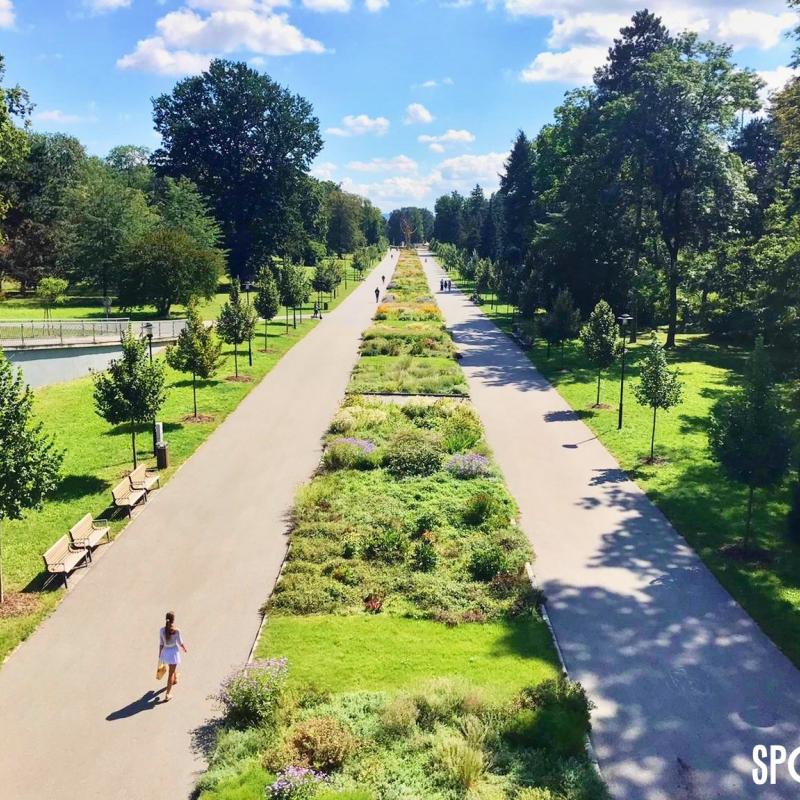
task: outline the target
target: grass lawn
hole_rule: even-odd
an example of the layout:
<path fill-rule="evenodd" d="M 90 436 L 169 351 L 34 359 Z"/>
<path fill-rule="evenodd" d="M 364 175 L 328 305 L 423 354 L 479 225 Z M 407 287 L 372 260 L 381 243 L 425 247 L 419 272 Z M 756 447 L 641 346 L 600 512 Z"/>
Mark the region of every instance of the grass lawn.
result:
<path fill-rule="evenodd" d="M 770 565 L 748 565 L 729 559 L 720 549 L 743 534 L 747 490 L 724 477 L 718 464 L 710 459 L 707 434 L 711 406 L 740 381 L 748 353 L 739 347 L 716 344 L 701 334 L 679 335 L 676 349 L 668 353 L 668 360 L 679 369 L 684 386 L 682 403 L 670 412 L 657 414 L 656 455 L 660 462 L 654 465 L 643 463 L 648 454 L 653 412 L 637 404 L 632 391 L 638 375 L 638 365 L 649 337 L 643 335 L 635 345 L 628 345 L 623 431 L 617 431 L 620 369 L 611 369 L 603 379 L 601 401 L 610 408 L 594 409 L 596 372 L 590 368 L 577 341 L 565 347 L 563 370 L 559 353 L 554 349 L 548 360 L 545 344 L 536 343 L 527 355 L 677 528 L 727 589 L 792 661 L 800 668 L 800 548 L 784 538 L 786 514 L 789 508 L 790 481 L 771 491 L 757 491 L 753 525 L 759 544 L 772 550 L 773 560 Z M 487 302 L 481 308 L 505 331 L 511 330 L 510 309 L 501 306 L 493 311 Z"/>
<path fill-rule="evenodd" d="M 462 371 L 456 361 L 451 358 L 434 356 L 428 357 L 406 356 L 371 356 L 360 359 L 355 368 L 348 389 L 348 393 L 396 393 L 419 394 L 468 395 L 468 389 Z"/>
<path fill-rule="evenodd" d="M 3 523 L 4 571 L 10 591 L 29 591 L 27 614 L 7 618 L 0 617 L 0 662 L 22 640 L 28 636 L 64 594 L 58 578 L 54 578 L 47 591 L 41 591 L 43 580 L 41 554 L 88 511 L 96 517 L 109 516 L 110 488 L 131 469 L 130 433 L 126 426 L 111 427 L 95 413 L 92 396 L 93 386 L 91 377 L 37 389 L 34 407 L 35 413 L 65 452 L 61 484 L 40 511 L 28 514 L 22 521 Z M 167 401 L 158 418 L 164 421 L 165 435 L 170 447 L 170 467 L 162 476 L 162 485 L 271 369 L 283 355 L 317 323 L 306 309 L 301 323 L 287 333 L 279 316 L 269 327 L 268 352 L 264 353 L 264 325 L 258 324 L 253 344 L 253 366 L 249 368 L 246 345 L 239 353 L 239 373 L 253 379 L 248 383 L 224 380 L 234 372 L 232 347 L 224 346 L 225 362 L 215 379 L 199 383 L 197 412 L 214 418 L 198 424 L 184 419 L 192 413 L 192 393 L 190 377 L 167 368 Z M 143 428 L 137 438 L 137 450 L 141 459 L 152 461 L 151 434 Z M 334 308 L 356 285 L 349 282 L 347 292 L 342 289 L 333 303 Z M 112 523 L 114 535 L 123 528 L 127 518 L 120 517 Z"/>
<path fill-rule="evenodd" d="M 413 687 L 433 677 L 463 677 L 505 699 L 524 687 L 558 675 L 557 658 L 547 629 L 541 620 L 531 618 L 474 625 L 445 626 L 438 622 L 383 615 L 373 616 L 294 616 L 270 615 L 256 654 L 261 658 L 287 656 L 290 666 L 290 679 L 295 685 L 309 684 L 326 691 L 339 692 L 380 690 L 385 691 Z"/>

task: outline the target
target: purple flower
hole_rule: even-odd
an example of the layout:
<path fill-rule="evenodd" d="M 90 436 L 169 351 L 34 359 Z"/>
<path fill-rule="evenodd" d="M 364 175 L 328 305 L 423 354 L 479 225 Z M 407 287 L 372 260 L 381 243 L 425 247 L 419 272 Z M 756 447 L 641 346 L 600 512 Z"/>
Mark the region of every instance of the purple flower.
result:
<path fill-rule="evenodd" d="M 332 445 L 350 445 L 358 448 L 365 454 L 371 454 L 377 449 L 376 445 L 372 442 L 368 440 L 351 437 L 340 437 L 331 442 Z"/>
<path fill-rule="evenodd" d="M 490 461 L 485 456 L 475 453 L 469 453 L 467 454 L 455 454 L 448 461 L 446 465 L 446 470 L 456 477 L 466 479 L 485 476 L 491 473 Z"/>
<path fill-rule="evenodd" d="M 273 800 L 304 800 L 314 795 L 314 790 L 318 785 L 327 781 L 328 777 L 325 773 L 316 771 L 308 768 L 295 766 L 288 766 L 278 773 L 275 781 L 266 789 L 267 797 Z"/>

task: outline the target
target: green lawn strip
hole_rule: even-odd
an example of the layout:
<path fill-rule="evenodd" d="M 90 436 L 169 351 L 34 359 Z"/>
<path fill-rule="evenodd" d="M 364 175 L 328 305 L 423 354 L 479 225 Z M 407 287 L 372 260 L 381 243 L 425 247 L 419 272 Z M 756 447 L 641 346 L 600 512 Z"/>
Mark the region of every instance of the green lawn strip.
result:
<path fill-rule="evenodd" d="M 497 698 L 508 699 L 523 687 L 559 675 L 557 660 L 547 628 L 542 621 L 534 618 L 449 627 L 437 622 L 386 615 L 335 616 L 289 616 L 273 614 L 269 618 L 257 650 L 257 658 L 286 656 L 291 666 L 290 681 L 294 686 L 309 685 L 329 692 L 388 691 L 415 687 L 434 677 L 461 677 L 487 689 Z"/>
<path fill-rule="evenodd" d="M 468 395 L 468 388 L 462 372 L 456 361 L 451 358 L 436 356 L 404 356 L 371 356 L 360 359 L 353 372 L 348 389 L 348 393 L 384 393 L 454 395 Z"/>
<path fill-rule="evenodd" d="M 61 484 L 40 511 L 27 514 L 23 520 L 3 523 L 4 569 L 10 591 L 30 590 L 36 601 L 24 615 L 0 619 L 0 662 L 21 641 L 29 635 L 62 596 L 59 577 L 54 577 L 47 591 L 41 592 L 43 579 L 41 554 L 88 511 L 96 517 L 109 516 L 110 488 L 131 469 L 130 433 L 127 426 L 111 427 L 95 413 L 92 396 L 93 384 L 90 376 L 37 390 L 34 407 L 46 430 L 54 436 L 58 447 L 65 451 Z M 233 348 L 223 346 L 224 362 L 216 378 L 198 383 L 198 412 L 213 420 L 198 423 L 184 419 L 192 413 L 191 377 L 167 368 L 167 401 L 158 419 L 163 421 L 170 452 L 170 468 L 162 473 L 162 485 L 290 349 L 318 323 L 305 313 L 302 323 L 286 332 L 283 320 L 275 320 L 268 327 L 268 351 L 264 353 L 264 325 L 259 323 L 253 343 L 253 367 L 248 367 L 247 344 L 239 348 L 239 374 L 253 379 L 248 383 L 225 380 L 234 373 Z M 137 451 L 141 459 L 152 462 L 152 436 L 143 426 L 137 436 Z M 120 516 L 112 521 L 112 534 L 116 535 L 127 523 L 127 518 Z M 347 293 L 342 289 L 332 304 L 334 309 L 357 285 L 349 284 Z"/>
<path fill-rule="evenodd" d="M 717 400 L 740 382 L 748 353 L 740 347 L 717 344 L 700 334 L 678 335 L 678 347 L 667 354 L 670 362 L 679 369 L 684 386 L 683 402 L 671 412 L 657 414 L 656 455 L 664 461 L 654 465 L 645 464 L 652 425 L 652 411 L 637 404 L 632 391 L 638 376 L 638 364 L 649 337 L 644 335 L 627 349 L 623 431 L 617 430 L 620 377 L 619 366 L 603 375 L 601 402 L 611 407 L 594 410 L 596 373 L 588 364 L 577 341 L 565 346 L 563 368 L 559 352 L 554 347 L 548 359 L 546 344 L 538 340 L 526 355 L 573 408 L 706 563 L 717 578 L 785 654 L 800 668 L 800 548 L 785 539 L 785 523 L 790 501 L 790 481 L 773 490 L 757 492 L 753 524 L 760 544 L 772 550 L 773 560 L 769 565 L 753 566 L 727 558 L 720 549 L 742 535 L 747 490 L 728 480 L 710 457 L 707 437 L 710 409 Z M 490 307 L 486 302 L 481 308 L 504 332 L 512 331 L 510 306 Z"/>
<path fill-rule="evenodd" d="M 288 766 L 307 763 L 299 742 L 341 754 L 331 767 L 329 789 L 308 796 L 357 800 L 399 797 L 453 800 L 469 797 L 503 800 L 520 797 L 520 786 L 543 786 L 562 800 L 600 800 L 606 793 L 583 753 L 587 713 L 585 700 L 541 689 L 551 699 L 528 705 L 512 702 L 523 688 L 542 687 L 559 675 L 558 659 L 548 630 L 535 609 L 537 599 L 522 566 L 531 556 L 529 544 L 515 524 L 518 509 L 489 458 L 480 422 L 469 405 L 450 398 L 399 406 L 356 395 L 347 399 L 331 424 L 320 471 L 299 492 L 291 516 L 291 548 L 280 580 L 267 605 L 267 619 L 256 653 L 257 659 L 287 658 L 290 689 L 272 727 L 222 728 L 208 773 L 200 783 L 202 800 L 237 800 L 241 786 L 254 779 L 257 796 L 274 774 Z M 421 268 L 415 256 L 404 277 L 412 284 Z M 465 471 L 464 463 L 480 466 L 477 472 Z"/>

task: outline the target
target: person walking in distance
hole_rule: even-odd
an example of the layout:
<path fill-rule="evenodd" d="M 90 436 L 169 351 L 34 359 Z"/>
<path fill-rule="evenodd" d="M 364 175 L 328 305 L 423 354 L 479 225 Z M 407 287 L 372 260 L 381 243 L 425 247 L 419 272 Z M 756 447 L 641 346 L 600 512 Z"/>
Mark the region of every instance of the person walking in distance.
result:
<path fill-rule="evenodd" d="M 177 667 L 181 660 L 180 650 L 186 653 L 187 649 L 182 640 L 180 631 L 175 625 L 175 613 L 170 611 L 166 613 L 165 624 L 160 630 L 159 663 L 167 666 L 168 670 L 166 689 L 164 702 L 168 702 L 171 698 L 172 687 L 177 683 Z"/>
<path fill-rule="evenodd" d="M 380 276 L 382 277 L 382 283 L 385 284 L 385 275 Z"/>
<path fill-rule="evenodd" d="M 374 291 L 375 295 L 376 303 L 380 302 L 379 301 L 380 291 L 379 287 L 376 287 Z"/>

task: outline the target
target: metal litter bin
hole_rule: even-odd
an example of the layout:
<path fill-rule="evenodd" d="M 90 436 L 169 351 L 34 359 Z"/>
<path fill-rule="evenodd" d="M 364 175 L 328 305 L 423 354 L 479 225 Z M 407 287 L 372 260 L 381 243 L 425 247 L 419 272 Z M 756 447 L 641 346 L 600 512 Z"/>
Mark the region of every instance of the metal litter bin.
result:
<path fill-rule="evenodd" d="M 169 464 L 168 445 L 166 441 L 162 441 L 156 444 L 156 465 L 159 470 L 164 470 L 168 468 Z"/>

